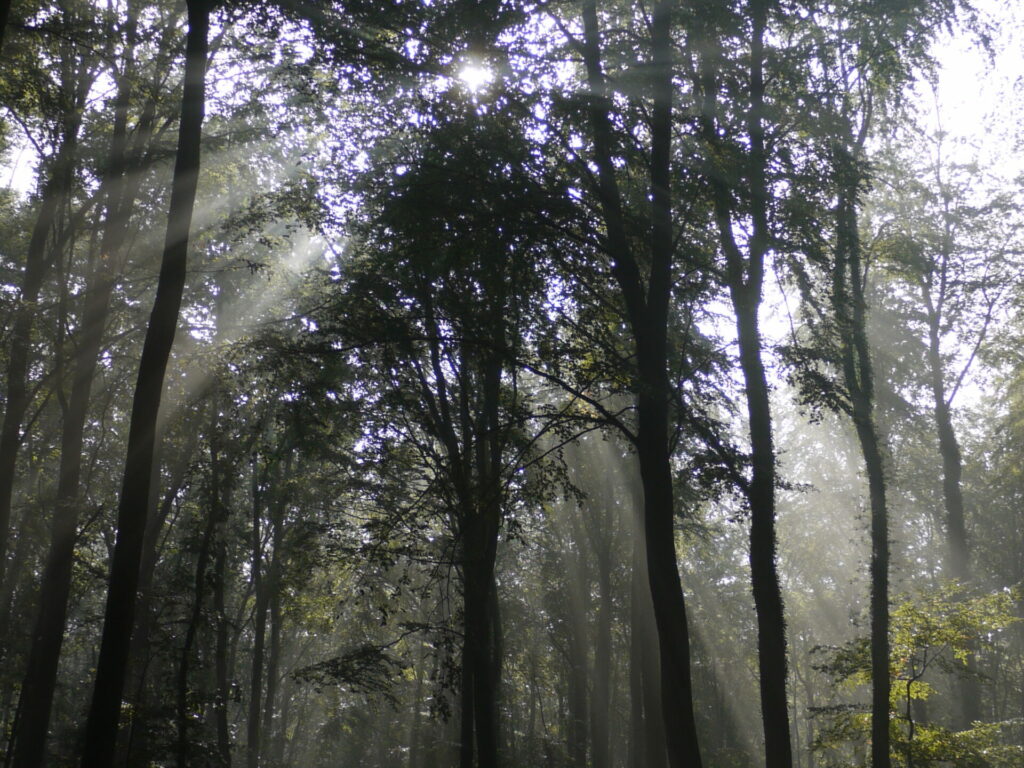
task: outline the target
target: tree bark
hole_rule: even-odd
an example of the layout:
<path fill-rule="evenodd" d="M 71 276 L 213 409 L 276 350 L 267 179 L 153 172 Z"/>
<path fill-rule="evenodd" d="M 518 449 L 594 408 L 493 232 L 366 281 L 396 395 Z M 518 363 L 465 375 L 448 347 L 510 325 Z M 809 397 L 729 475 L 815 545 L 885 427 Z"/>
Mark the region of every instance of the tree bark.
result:
<path fill-rule="evenodd" d="M 963 466 L 962 455 L 952 418 L 951 398 L 946 394 L 945 373 L 941 352 L 940 337 L 943 318 L 942 308 L 936 304 L 945 300 L 944 292 L 940 292 L 938 303 L 934 301 L 926 284 L 923 291 L 929 329 L 928 361 L 933 403 L 933 413 L 943 469 L 943 494 L 946 517 L 947 558 L 946 573 L 962 584 L 968 584 L 971 577 L 962 483 Z M 973 648 L 967 659 L 967 675 L 957 680 L 958 700 L 955 723 L 959 729 L 967 729 L 981 719 L 981 692 L 977 676 L 977 659 Z M 943 259 L 948 259 L 947 253 L 943 253 Z"/>
<path fill-rule="evenodd" d="M 14 487 L 18 455 L 23 437 L 21 431 L 31 397 L 27 379 L 31 358 L 32 333 L 38 314 L 37 304 L 42 285 L 52 263 L 47 247 L 49 237 L 56 224 L 60 207 L 71 187 L 74 158 L 76 153 L 81 114 L 77 105 L 71 107 L 62 130 L 60 143 L 49 170 L 49 177 L 43 187 L 39 209 L 29 242 L 21 289 L 11 326 L 5 392 L 6 398 L 3 421 L 0 431 L 0 584 L 4 583 Z"/>
<path fill-rule="evenodd" d="M 22 691 L 21 716 L 13 760 L 16 768 L 35 768 L 42 765 L 66 620 L 78 519 L 83 443 L 91 391 L 102 343 L 115 277 L 114 263 L 122 252 L 127 235 L 129 214 L 133 200 L 126 199 L 125 175 L 127 163 L 128 123 L 136 30 L 134 4 L 129 4 L 126 32 L 125 72 L 119 79 L 114 108 L 114 122 L 107 172 L 104 177 L 105 221 L 100 255 L 89 281 L 73 369 L 72 385 L 62 428 L 57 498 L 54 512 L 51 543 L 40 588 L 39 610 Z"/>
<path fill-rule="evenodd" d="M 743 489 L 751 514 L 749 539 L 751 578 L 758 632 L 757 649 L 762 723 L 765 740 L 765 763 L 767 768 L 792 768 L 792 755 L 787 692 L 787 665 L 784 608 L 777 568 L 776 501 L 776 465 L 770 395 L 764 367 L 758 314 L 762 299 L 765 263 L 770 243 L 767 174 L 768 161 L 763 121 L 765 89 L 764 70 L 767 3 L 762 0 L 750 0 L 747 7 L 751 22 L 749 102 L 746 119 L 749 149 L 744 165 L 750 192 L 750 215 L 752 231 L 745 257 L 735 239 L 734 195 L 723 180 L 730 176 L 709 160 L 709 174 L 719 241 L 726 260 L 726 278 L 734 310 L 741 369 L 744 380 L 751 454 L 751 478 Z M 716 68 L 710 51 L 701 62 L 699 87 L 703 91 L 702 134 L 710 158 L 721 156 L 715 120 L 718 113 Z"/>
<path fill-rule="evenodd" d="M 213 541 L 216 531 L 216 517 L 209 515 L 197 559 L 194 584 L 194 601 L 181 652 L 177 676 L 176 704 L 177 724 L 177 741 L 176 748 L 178 768 L 188 768 L 191 759 L 188 726 L 190 717 L 189 706 L 189 674 L 192 651 L 202 617 L 202 609 L 211 550 L 214 545 Z"/>
<path fill-rule="evenodd" d="M 611 498 L 610 487 L 605 487 L 607 493 L 601 503 L 605 505 L 597 522 L 598 531 L 592 525 L 590 530 L 597 568 L 598 602 L 590 710 L 590 737 L 593 768 L 610 768 L 611 763 L 610 748 L 610 722 L 612 649 L 612 588 L 611 579 L 612 559 L 611 555 L 612 515 L 608 507 Z"/>
<path fill-rule="evenodd" d="M 495 640 L 496 610 L 494 575 L 494 559 L 497 537 L 497 519 L 485 520 L 483 513 L 473 513 L 464 532 L 468 546 L 472 551 L 467 553 L 464 564 L 464 601 L 465 633 L 462 668 L 462 726 L 461 765 L 465 768 L 499 766 L 499 755 L 496 678 Z"/>
<path fill-rule="evenodd" d="M 189 0 L 184 86 L 178 144 L 166 238 L 156 296 L 142 352 L 130 423 L 127 456 L 118 513 L 118 533 L 111 567 L 102 638 L 93 694 L 86 727 L 82 768 L 108 768 L 113 762 L 134 612 L 154 448 L 155 430 L 167 363 L 170 355 L 185 281 L 189 235 L 200 163 L 200 145 L 204 107 L 205 73 L 211 4 L 206 0 Z"/>
<path fill-rule="evenodd" d="M 871 515 L 871 555 L 870 568 L 871 590 L 871 668 L 872 690 L 871 721 L 871 768 L 890 768 L 890 697 L 891 683 L 889 661 L 889 567 L 888 514 L 882 445 L 874 419 L 874 383 L 866 330 L 866 311 L 856 205 L 856 191 L 860 178 L 849 149 L 837 147 L 838 169 L 837 237 L 835 261 L 833 268 L 833 300 L 839 328 L 843 375 L 849 397 L 851 414 L 859 440 L 868 478 Z"/>
<path fill-rule="evenodd" d="M 272 520 L 272 558 L 269 571 L 268 588 L 270 595 L 269 615 L 270 625 L 270 638 L 266 669 L 267 678 L 262 727 L 261 754 L 272 758 L 275 733 L 276 712 L 280 672 L 282 621 L 280 590 L 281 581 L 283 528 L 283 504 L 278 507 L 278 513 Z M 290 471 L 286 469 L 285 476 L 290 476 Z"/>
<path fill-rule="evenodd" d="M 651 24 L 652 42 L 651 82 L 653 97 L 650 122 L 651 140 L 650 192 L 651 196 L 650 269 L 646 283 L 627 235 L 613 158 L 613 135 L 608 111 L 610 106 L 601 65 L 600 35 L 595 0 L 585 0 L 583 7 L 583 56 L 591 94 L 589 114 L 593 133 L 599 199 L 607 231 L 607 243 L 612 275 L 621 290 L 636 351 L 637 373 L 636 397 L 638 426 L 633 441 L 638 453 L 644 496 L 644 527 L 649 580 L 661 657 L 661 696 L 669 759 L 672 768 L 700 768 L 702 763 L 694 714 L 686 606 L 675 552 L 674 505 L 669 437 L 669 398 L 667 339 L 668 307 L 671 293 L 673 252 L 671 181 L 671 149 L 672 125 L 671 4 L 663 0 L 654 5 Z"/>
<path fill-rule="evenodd" d="M 250 691 L 248 712 L 246 760 L 247 768 L 258 768 L 260 757 L 260 718 L 263 689 L 264 654 L 269 593 L 266 587 L 263 572 L 263 553 L 261 525 L 262 506 L 257 467 L 254 462 L 253 469 L 253 498 L 251 544 L 251 569 L 255 601 L 254 618 L 254 641 L 251 659 L 250 678 Z"/>
<path fill-rule="evenodd" d="M 1 51 L 6 37 L 6 32 L 10 17 L 10 11 L 12 3 L 12 0 L 0 0 L 0 49 Z"/>

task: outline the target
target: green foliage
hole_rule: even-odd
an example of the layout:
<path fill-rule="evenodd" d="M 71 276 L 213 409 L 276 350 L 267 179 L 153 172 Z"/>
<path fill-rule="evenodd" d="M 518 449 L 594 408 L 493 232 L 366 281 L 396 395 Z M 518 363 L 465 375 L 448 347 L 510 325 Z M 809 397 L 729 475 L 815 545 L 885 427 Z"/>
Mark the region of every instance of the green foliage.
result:
<path fill-rule="evenodd" d="M 1011 722 L 975 723 L 971 728 L 957 731 L 930 720 L 919 719 L 920 706 L 938 692 L 939 674 L 969 676 L 968 659 L 982 647 L 1004 642 L 1004 630 L 1021 620 L 1015 616 L 1015 602 L 1020 598 L 1017 589 L 974 595 L 956 582 L 948 582 L 935 589 L 904 598 L 891 612 L 890 645 L 891 694 L 890 699 L 890 725 L 893 763 L 899 766 L 931 766 L 951 762 L 964 768 L 1019 765 L 1024 749 L 1005 740 Z M 851 703 L 819 708 L 816 714 L 822 725 L 815 746 L 827 766 L 859 765 L 859 747 L 866 743 L 870 733 L 870 715 L 861 704 Z M 841 647 L 830 649 L 828 659 L 818 668 L 830 676 L 838 691 L 854 696 L 871 684 L 870 647 L 867 638 L 859 638 Z"/>

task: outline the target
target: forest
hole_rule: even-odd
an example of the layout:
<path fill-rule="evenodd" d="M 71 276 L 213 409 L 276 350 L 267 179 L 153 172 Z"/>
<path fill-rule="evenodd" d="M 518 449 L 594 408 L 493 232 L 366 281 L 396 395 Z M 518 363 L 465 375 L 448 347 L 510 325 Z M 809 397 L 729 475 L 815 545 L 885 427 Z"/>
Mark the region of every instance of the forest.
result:
<path fill-rule="evenodd" d="M 1024 135 L 1024 13 L 1004 0 L 0 0 L 0 768 L 856 768 L 1020 768 L 1024 763 Z"/>

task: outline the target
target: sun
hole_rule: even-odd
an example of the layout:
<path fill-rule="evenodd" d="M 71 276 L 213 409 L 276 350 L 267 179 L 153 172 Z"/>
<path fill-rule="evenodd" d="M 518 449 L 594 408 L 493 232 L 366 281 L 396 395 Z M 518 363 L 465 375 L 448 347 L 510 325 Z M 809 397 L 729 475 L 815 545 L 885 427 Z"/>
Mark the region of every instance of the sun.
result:
<path fill-rule="evenodd" d="M 475 63 L 468 63 L 459 70 L 458 78 L 471 93 L 475 94 L 487 87 L 492 81 L 494 77 L 493 73 L 486 67 Z"/>

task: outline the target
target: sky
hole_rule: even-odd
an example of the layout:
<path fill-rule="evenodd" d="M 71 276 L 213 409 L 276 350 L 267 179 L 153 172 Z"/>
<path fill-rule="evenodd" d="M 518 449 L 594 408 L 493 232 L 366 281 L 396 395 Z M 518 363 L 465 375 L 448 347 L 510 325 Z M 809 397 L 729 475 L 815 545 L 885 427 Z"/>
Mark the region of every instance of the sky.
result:
<path fill-rule="evenodd" d="M 977 158 L 966 156 L 962 160 L 979 159 L 983 166 L 999 166 L 1021 172 L 1024 137 L 1020 126 L 1024 112 L 1024 5 L 1017 0 L 975 0 L 985 20 L 991 25 L 995 55 L 992 59 L 982 51 L 968 34 L 943 35 L 935 49 L 940 69 L 935 95 L 929 87 L 919 87 L 918 96 L 923 118 L 928 119 L 933 127 L 940 127 L 953 137 L 965 139 L 962 152 L 978 152 Z"/>

